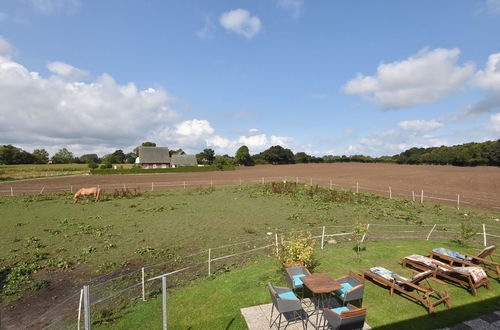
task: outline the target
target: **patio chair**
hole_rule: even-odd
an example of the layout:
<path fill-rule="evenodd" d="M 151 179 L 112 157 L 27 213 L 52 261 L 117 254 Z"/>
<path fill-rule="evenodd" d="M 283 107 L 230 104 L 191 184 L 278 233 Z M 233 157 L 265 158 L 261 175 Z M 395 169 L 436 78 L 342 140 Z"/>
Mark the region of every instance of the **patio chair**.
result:
<path fill-rule="evenodd" d="M 432 258 L 436 259 L 437 258 L 447 261 L 452 266 L 455 264 L 474 267 L 475 266 L 480 265 L 486 272 L 496 274 L 494 275 L 500 276 L 500 263 L 490 260 L 484 259 L 488 256 L 492 257 L 493 255 L 498 256 L 492 252 L 496 249 L 495 245 L 490 245 L 492 246 L 487 247 L 482 250 L 476 255 L 465 253 L 457 252 L 449 249 L 443 248 L 439 248 L 433 249 L 430 253 Z"/>
<path fill-rule="evenodd" d="M 331 309 L 329 308 L 324 308 L 324 315 L 328 328 L 343 330 L 362 329 L 364 325 L 366 317 L 366 308 L 359 308 L 350 304 L 346 305 L 348 306 L 343 307 L 339 307 Z"/>
<path fill-rule="evenodd" d="M 302 294 L 302 299 L 304 295 L 304 285 L 301 279 L 301 277 L 307 276 L 311 275 L 310 271 L 304 266 L 302 265 L 298 265 L 296 266 L 290 267 L 286 267 L 284 276 L 286 281 L 291 288 L 295 291 L 296 290 L 300 290 L 301 288 Z"/>
<path fill-rule="evenodd" d="M 471 290 L 472 295 L 477 295 L 477 288 L 484 286 L 488 289 L 490 289 L 489 280 L 484 269 L 478 266 L 470 267 L 471 266 L 463 267 L 453 267 L 435 259 L 419 255 L 411 255 L 402 259 L 402 266 L 405 267 L 408 265 L 415 269 L 422 271 L 429 270 L 434 270 L 434 276 L 438 276 L 452 282 L 465 287 Z"/>
<path fill-rule="evenodd" d="M 279 330 L 281 327 L 282 316 L 284 317 L 286 322 L 285 329 L 292 322 L 301 321 L 304 329 L 307 329 L 308 316 L 302 307 L 301 302 L 293 292 L 289 288 L 273 286 L 271 283 L 268 283 L 269 292 L 273 303 L 270 320 L 270 329 L 275 324 Z M 273 320 L 273 314 L 275 307 L 279 315 Z"/>
<path fill-rule="evenodd" d="M 369 278 L 373 281 L 382 285 L 390 289 L 390 295 L 393 296 L 395 291 L 421 304 L 428 309 L 429 314 L 434 313 L 434 307 L 442 303 L 445 303 L 447 308 L 451 309 L 451 304 L 445 283 L 437 279 L 432 277 L 434 270 L 429 270 L 418 273 L 410 279 L 392 272 L 382 267 L 373 267 L 369 270 L 363 272 L 363 278 Z M 438 291 L 428 286 L 419 283 L 425 279 L 429 279 L 438 283 L 443 286 L 443 291 Z"/>
<path fill-rule="evenodd" d="M 360 276 L 350 271 L 348 275 L 341 277 L 336 279 L 337 282 L 342 285 L 342 289 L 335 292 L 342 302 L 344 306 L 346 303 L 359 300 L 362 301 L 364 292 L 364 279 Z"/>

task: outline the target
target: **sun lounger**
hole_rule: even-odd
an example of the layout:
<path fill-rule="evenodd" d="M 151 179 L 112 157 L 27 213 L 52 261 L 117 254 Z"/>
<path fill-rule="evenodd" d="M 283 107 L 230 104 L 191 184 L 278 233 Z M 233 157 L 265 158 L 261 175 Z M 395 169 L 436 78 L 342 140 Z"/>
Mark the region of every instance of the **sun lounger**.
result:
<path fill-rule="evenodd" d="M 390 289 L 390 295 L 394 296 L 394 290 L 421 304 L 428 309 L 428 313 L 433 313 L 435 306 L 445 302 L 447 309 L 451 308 L 450 298 L 447 291 L 445 283 L 432 277 L 433 276 L 434 270 L 428 270 L 417 274 L 409 279 L 407 278 L 392 272 L 382 267 L 373 267 L 369 270 L 363 272 L 363 278 L 369 278 L 373 281 L 378 283 Z M 426 286 L 418 283 L 426 279 L 427 279 L 437 282 L 443 286 L 443 292 L 432 289 L 430 286 Z"/>
<path fill-rule="evenodd" d="M 403 258 L 402 263 L 403 267 L 410 266 L 421 271 L 430 270 L 434 270 L 434 276 L 438 276 L 447 280 L 458 284 L 470 289 L 473 295 L 477 295 L 477 288 L 484 286 L 489 290 L 489 280 L 485 272 L 482 268 L 477 266 L 471 267 L 470 266 L 464 267 L 453 267 L 438 260 L 419 255 L 412 255 Z"/>
<path fill-rule="evenodd" d="M 486 272 L 496 274 L 494 275 L 500 276 L 500 264 L 492 260 L 484 259 L 490 255 L 490 259 L 494 254 L 493 253 L 496 247 L 492 245 L 487 247 L 482 250 L 476 255 L 465 253 L 457 252 L 449 249 L 443 248 L 438 248 L 434 249 L 430 252 L 432 258 L 436 259 L 437 258 L 447 261 L 452 266 L 455 264 L 472 267 L 480 265 Z"/>

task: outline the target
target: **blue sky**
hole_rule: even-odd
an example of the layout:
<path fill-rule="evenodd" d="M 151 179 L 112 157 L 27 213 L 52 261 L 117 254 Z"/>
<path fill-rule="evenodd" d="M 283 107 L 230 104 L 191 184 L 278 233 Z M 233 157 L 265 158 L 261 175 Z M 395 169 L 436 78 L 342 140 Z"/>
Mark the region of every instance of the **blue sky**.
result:
<path fill-rule="evenodd" d="M 497 139 L 500 133 L 500 0 L 384 1 L 309 1 L 305 0 L 211 1 L 108 0 L 104 1 L 62 0 L 1 0 L 0 5 L 0 144 L 13 144 L 30 150 L 43 147 L 52 153 L 65 146 L 76 154 L 96 152 L 101 155 L 119 149 L 130 150 L 143 140 L 155 141 L 159 145 L 196 152 L 208 147 L 215 149 L 218 154 L 233 154 L 243 143 L 255 154 L 275 144 L 316 155 L 335 154 L 392 155 L 414 146 L 436 146 Z"/>

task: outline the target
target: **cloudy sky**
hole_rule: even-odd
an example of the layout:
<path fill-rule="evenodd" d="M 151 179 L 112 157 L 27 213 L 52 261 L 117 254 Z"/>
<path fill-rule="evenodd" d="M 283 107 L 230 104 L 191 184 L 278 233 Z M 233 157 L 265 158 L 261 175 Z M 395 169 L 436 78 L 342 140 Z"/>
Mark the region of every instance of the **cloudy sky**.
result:
<path fill-rule="evenodd" d="M 143 141 L 153 141 L 160 145 L 196 152 L 208 147 L 215 149 L 218 154 L 231 153 L 245 143 L 253 154 L 275 144 L 316 155 L 335 154 L 393 155 L 413 146 L 439 146 L 500 138 L 500 0 L 340 1 L 276 0 L 241 1 L 235 0 L 204 1 L 118 0 L 1 0 L 0 5 L 0 144 L 13 144 L 29 151 L 42 147 L 52 153 L 65 146 L 78 155 L 94 151 L 101 155 L 119 149 L 128 151 Z"/>

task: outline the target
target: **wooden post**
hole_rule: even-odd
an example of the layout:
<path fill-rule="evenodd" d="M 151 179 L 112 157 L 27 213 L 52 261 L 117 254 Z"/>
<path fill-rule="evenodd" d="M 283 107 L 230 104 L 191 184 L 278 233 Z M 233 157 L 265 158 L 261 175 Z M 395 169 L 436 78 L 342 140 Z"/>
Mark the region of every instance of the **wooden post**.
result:
<path fill-rule="evenodd" d="M 413 202 L 415 202 L 415 193 L 416 192 L 412 191 Z"/>
<path fill-rule="evenodd" d="M 184 180 L 183 186 L 185 190 L 186 188 L 186 182 Z"/>
<path fill-rule="evenodd" d="M 262 177 L 262 184 L 266 183 L 265 182 L 264 177 Z"/>
<path fill-rule="evenodd" d="M 123 189 L 126 190 L 126 184 L 124 182 L 123 186 Z"/>
<path fill-rule="evenodd" d="M 39 194 L 42 194 L 44 190 L 44 188 L 43 186 Z"/>
<path fill-rule="evenodd" d="M 141 270 L 142 272 L 142 300 L 145 301 L 146 301 L 145 296 L 145 269 L 143 266 Z"/>
<path fill-rule="evenodd" d="M 485 224 L 483 224 L 483 243 L 486 248 L 487 245 L 486 230 Z"/>
<path fill-rule="evenodd" d="M 325 230 L 325 226 L 323 226 L 322 232 L 321 245 L 321 249 L 325 248 L 324 247 L 324 242 Z"/>
<path fill-rule="evenodd" d="M 13 192 L 13 188 L 11 185 L 11 196 L 14 196 Z"/>
<path fill-rule="evenodd" d="M 311 176 L 310 180 L 310 184 L 312 187 L 313 183 L 313 180 Z"/>
<path fill-rule="evenodd" d="M 275 233 L 275 242 L 276 252 L 276 256 L 280 255 L 279 254 L 279 246 L 278 239 L 278 235 L 279 234 Z"/>
<path fill-rule="evenodd" d="M 81 313 L 83 297 L 83 289 L 81 289 L 80 294 L 79 304 L 78 311 L 77 326 L 77 330 L 80 330 L 81 322 Z"/>
<path fill-rule="evenodd" d="M 239 184 L 241 187 L 242 183 L 242 180 L 240 176 L 239 180 Z"/>
<path fill-rule="evenodd" d="M 363 243 L 365 239 L 366 235 L 366 234 L 368 231 L 370 224 L 367 224 L 366 231 L 363 235 L 361 241 L 361 243 Z"/>
<path fill-rule="evenodd" d="M 356 185 L 356 193 L 359 193 L 359 182 L 357 182 Z"/>
<path fill-rule="evenodd" d="M 422 189 L 421 194 L 420 204 L 421 203 L 423 203 L 424 193 Z"/>
<path fill-rule="evenodd" d="M 391 200 L 392 198 L 392 191 L 390 185 L 389 187 L 389 196 Z"/>
<path fill-rule="evenodd" d="M 211 248 L 209 248 L 208 251 L 208 276 L 212 275 L 211 274 Z"/>
<path fill-rule="evenodd" d="M 70 192 L 72 193 L 73 192 L 72 185 L 70 185 Z"/>
<path fill-rule="evenodd" d="M 457 210 L 460 210 L 460 194 L 457 194 Z"/>
<path fill-rule="evenodd" d="M 213 179 L 211 179 L 211 187 L 213 187 Z"/>
<path fill-rule="evenodd" d="M 330 191 L 332 188 L 333 184 L 332 183 L 332 179 L 330 179 Z"/>
<path fill-rule="evenodd" d="M 296 184 L 298 184 L 298 177 L 296 177 Z"/>
<path fill-rule="evenodd" d="M 152 182 L 151 187 L 151 191 L 154 191 L 154 182 Z"/>
<path fill-rule="evenodd" d="M 163 326 L 163 330 L 167 330 L 167 287 L 166 276 L 163 276 L 162 279 L 162 302 Z"/>
<path fill-rule="evenodd" d="M 435 223 L 428 235 L 426 239 L 427 240 L 429 240 L 430 237 L 436 226 L 436 225 Z"/>
<path fill-rule="evenodd" d="M 91 318 L 90 309 L 91 305 L 90 304 L 89 285 L 84 285 L 83 289 L 84 311 L 84 318 L 85 330 L 90 330 L 91 328 Z"/>

